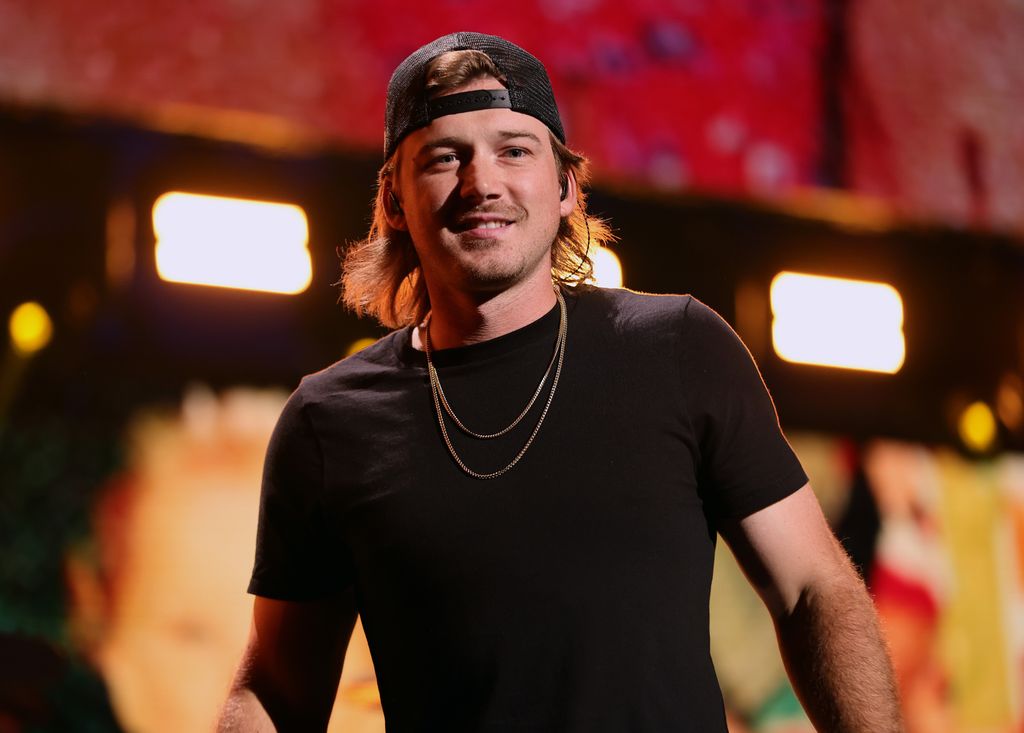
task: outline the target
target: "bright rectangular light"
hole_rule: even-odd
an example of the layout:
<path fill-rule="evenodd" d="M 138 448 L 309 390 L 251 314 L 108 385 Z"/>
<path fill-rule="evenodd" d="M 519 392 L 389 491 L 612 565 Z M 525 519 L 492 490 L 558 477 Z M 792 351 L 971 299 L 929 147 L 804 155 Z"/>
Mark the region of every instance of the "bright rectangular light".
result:
<path fill-rule="evenodd" d="M 287 294 L 303 292 L 311 283 L 312 267 L 308 244 L 308 225 L 304 211 L 296 205 L 170 191 L 160 196 L 154 205 L 152 214 L 156 243 L 156 266 L 161 278 L 168 281 Z"/>
<path fill-rule="evenodd" d="M 623 273 L 620 260 L 614 252 L 606 247 L 592 247 L 589 255 L 593 263 L 593 283 L 599 287 L 610 288 L 621 288 L 623 283 Z"/>
<path fill-rule="evenodd" d="M 781 272 L 773 280 L 769 291 L 773 316 L 772 333 L 775 351 L 782 359 L 792 362 L 888 373 L 897 373 L 904 363 L 906 350 L 903 331 L 904 313 L 902 300 L 898 292 L 889 284 L 787 272 Z"/>

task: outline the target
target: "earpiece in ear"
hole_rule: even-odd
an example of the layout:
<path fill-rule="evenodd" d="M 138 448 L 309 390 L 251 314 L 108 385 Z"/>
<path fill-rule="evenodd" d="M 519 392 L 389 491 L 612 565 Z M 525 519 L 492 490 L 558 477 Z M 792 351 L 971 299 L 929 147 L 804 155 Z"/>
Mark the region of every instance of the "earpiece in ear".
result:
<path fill-rule="evenodd" d="M 568 195 L 568 177 L 566 174 L 562 174 L 560 178 L 560 200 L 565 200 Z"/>
<path fill-rule="evenodd" d="M 393 191 L 388 191 L 391 206 L 394 213 L 404 213 L 399 201 L 396 195 Z"/>

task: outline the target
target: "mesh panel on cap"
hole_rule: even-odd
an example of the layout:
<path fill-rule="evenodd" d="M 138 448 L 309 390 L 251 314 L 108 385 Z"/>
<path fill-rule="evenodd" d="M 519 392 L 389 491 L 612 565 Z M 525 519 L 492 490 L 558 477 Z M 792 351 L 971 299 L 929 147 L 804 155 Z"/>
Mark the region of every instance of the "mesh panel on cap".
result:
<path fill-rule="evenodd" d="M 388 85 L 385 115 L 385 160 L 390 158 L 400 141 L 412 131 L 429 124 L 425 86 L 427 65 L 435 58 L 450 51 L 463 50 L 477 50 L 487 55 L 505 76 L 512 109 L 539 119 L 564 143 L 565 137 L 550 82 L 543 64 L 536 58 L 521 48 L 497 36 L 468 32 L 460 32 L 444 36 L 420 48 L 404 60 L 396 69 Z"/>

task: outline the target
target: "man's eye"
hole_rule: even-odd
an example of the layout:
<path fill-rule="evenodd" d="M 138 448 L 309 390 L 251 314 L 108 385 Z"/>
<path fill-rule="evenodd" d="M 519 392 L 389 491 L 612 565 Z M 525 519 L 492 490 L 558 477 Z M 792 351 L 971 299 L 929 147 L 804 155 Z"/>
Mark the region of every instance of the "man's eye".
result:
<path fill-rule="evenodd" d="M 457 158 L 456 153 L 447 153 L 436 156 L 431 162 L 436 165 L 441 165 L 448 164 L 456 162 Z"/>
<path fill-rule="evenodd" d="M 511 148 L 506 151 L 506 155 L 513 158 L 518 158 L 525 157 L 529 155 L 529 151 L 523 148 L 515 147 L 516 148 Z"/>

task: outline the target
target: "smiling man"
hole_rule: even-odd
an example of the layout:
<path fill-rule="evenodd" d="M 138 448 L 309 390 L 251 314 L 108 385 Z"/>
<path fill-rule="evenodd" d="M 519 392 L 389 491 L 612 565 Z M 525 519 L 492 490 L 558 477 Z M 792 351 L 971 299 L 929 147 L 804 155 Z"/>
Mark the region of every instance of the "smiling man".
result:
<path fill-rule="evenodd" d="M 266 459 L 255 567 L 249 589 L 256 597 L 250 642 L 222 717 L 221 730 L 324 731 L 354 620 L 360 614 L 373 658 L 388 731 L 725 732 L 723 702 L 709 654 L 708 601 L 716 536 L 727 539 L 773 616 L 787 667 L 809 714 L 821 730 L 887 732 L 901 729 L 890 667 L 869 596 L 827 527 L 802 469 L 781 432 L 769 395 L 745 347 L 719 316 L 690 296 L 651 296 L 587 286 L 589 247 L 609 240 L 608 228 L 585 214 L 586 161 L 568 149 L 547 73 L 535 57 L 498 37 L 459 32 L 413 52 L 397 69 L 388 87 L 385 148 L 371 232 L 345 254 L 343 296 L 350 307 L 396 329 L 373 346 L 303 380 L 280 416 Z"/>
<path fill-rule="evenodd" d="M 456 308 L 468 295 L 482 292 L 496 294 L 525 282 L 545 295 L 552 294 L 550 252 L 561 218 L 570 213 L 576 201 L 559 195 L 559 176 L 546 127 L 536 119 L 502 108 L 478 110 L 476 115 L 452 114 L 437 118 L 430 126 L 411 132 L 397 151 L 396 171 L 390 192 L 398 203 L 391 215 L 394 228 L 406 230 L 414 243 L 431 295 L 432 306 L 454 299 Z M 483 103 L 490 103 L 492 96 L 507 96 L 507 91 L 494 94 L 487 90 L 498 86 L 498 80 L 486 76 L 461 86 L 470 101 L 481 95 Z"/>

